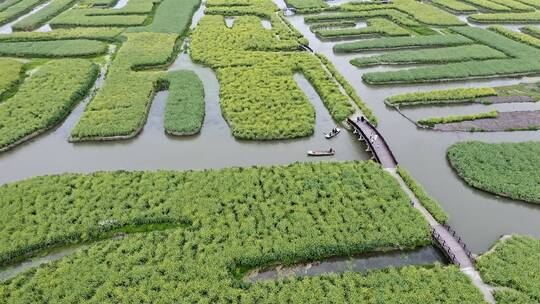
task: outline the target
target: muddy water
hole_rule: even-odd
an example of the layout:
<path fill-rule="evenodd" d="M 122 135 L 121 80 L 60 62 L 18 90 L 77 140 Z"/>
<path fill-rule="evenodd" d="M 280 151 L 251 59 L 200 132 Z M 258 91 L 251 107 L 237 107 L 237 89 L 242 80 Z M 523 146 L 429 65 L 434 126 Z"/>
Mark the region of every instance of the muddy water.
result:
<path fill-rule="evenodd" d="M 446 264 L 447 260 L 439 250 L 433 247 L 426 247 L 417 250 L 404 252 L 400 251 L 348 257 L 339 257 L 327 259 L 323 261 L 285 267 L 273 267 L 250 272 L 244 279 L 246 282 L 253 282 L 283 279 L 291 277 L 298 277 L 323 275 L 332 273 L 357 272 L 365 273 L 369 270 L 373 270 L 391 267 L 401 267 L 409 265 L 428 265 L 436 263 Z"/>
<path fill-rule="evenodd" d="M 448 164 L 445 154 L 448 147 L 454 143 L 466 140 L 480 140 L 488 142 L 515 142 L 540 139 L 540 132 L 531 131 L 486 133 L 444 133 L 418 129 L 396 111 L 383 104 L 384 99 L 392 95 L 410 92 L 461 87 L 482 87 L 514 84 L 525 81 L 534 81 L 539 79 L 523 78 L 505 78 L 459 82 L 448 82 L 436 84 L 419 84 L 404 86 L 368 86 L 361 81 L 362 73 L 368 71 L 380 71 L 400 69 L 402 67 L 379 67 L 367 69 L 358 69 L 347 62 L 360 54 L 335 55 L 331 49 L 335 43 L 327 41 L 322 42 L 311 33 L 302 16 L 288 16 L 289 21 L 307 37 L 313 50 L 327 56 L 355 88 L 364 101 L 373 109 L 380 122 L 379 127 L 400 163 L 409 169 L 412 173 L 442 205 L 451 217 L 450 224 L 462 237 L 473 252 L 478 253 L 485 251 L 502 235 L 512 233 L 529 234 L 540 238 L 540 206 L 500 198 L 469 187 L 456 176 Z M 416 118 L 487 111 L 494 109 L 507 111 L 539 108 L 540 104 L 512 104 L 508 105 L 457 105 L 445 107 L 429 107 L 404 109 L 404 113 Z M 283 2 L 277 1 L 278 5 L 284 7 Z"/>

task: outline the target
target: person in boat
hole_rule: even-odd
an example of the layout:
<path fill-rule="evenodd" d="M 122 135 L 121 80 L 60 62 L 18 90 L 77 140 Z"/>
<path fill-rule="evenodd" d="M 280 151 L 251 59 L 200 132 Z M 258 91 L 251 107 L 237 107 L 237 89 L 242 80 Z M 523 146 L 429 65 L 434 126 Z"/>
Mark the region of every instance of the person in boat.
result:
<path fill-rule="evenodd" d="M 364 122 L 365 120 L 364 116 L 360 116 L 362 117 L 360 118 L 361 122 Z"/>
<path fill-rule="evenodd" d="M 334 153 L 334 152 L 333 148 L 330 148 L 328 152 L 330 153 Z"/>
<path fill-rule="evenodd" d="M 334 134 L 338 132 L 337 127 L 334 127 L 331 131 L 331 133 L 335 133 Z"/>

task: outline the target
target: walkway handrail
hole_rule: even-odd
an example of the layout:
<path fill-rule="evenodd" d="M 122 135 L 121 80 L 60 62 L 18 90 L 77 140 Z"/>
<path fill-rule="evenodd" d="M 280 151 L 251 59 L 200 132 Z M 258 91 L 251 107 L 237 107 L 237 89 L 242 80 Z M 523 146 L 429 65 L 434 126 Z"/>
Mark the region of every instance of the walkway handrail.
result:
<path fill-rule="evenodd" d="M 368 137 L 367 136 L 359 126 L 352 119 L 348 118 L 347 119 L 348 123 L 356 130 L 358 131 L 367 143 L 368 146 L 372 152 L 373 155 L 378 163 L 381 163 L 381 161 L 379 157 L 375 151 L 373 144 L 370 142 Z"/>
<path fill-rule="evenodd" d="M 387 150 L 389 151 L 390 155 L 395 163 L 398 164 L 398 162 L 391 149 L 390 148 L 390 147 L 384 138 L 379 132 L 377 128 L 368 120 L 366 119 L 367 124 L 375 131 L 379 138 L 381 138 L 381 139 L 388 149 Z"/>

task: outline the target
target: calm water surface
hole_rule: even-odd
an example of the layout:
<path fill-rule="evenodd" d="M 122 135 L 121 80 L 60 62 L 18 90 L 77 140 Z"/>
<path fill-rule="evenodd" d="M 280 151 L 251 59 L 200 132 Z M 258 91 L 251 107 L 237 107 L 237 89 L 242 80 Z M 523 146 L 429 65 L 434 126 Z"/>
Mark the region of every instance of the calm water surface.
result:
<path fill-rule="evenodd" d="M 160 92 L 155 96 L 146 125 L 139 136 L 131 140 L 112 142 L 72 144 L 67 142 L 67 138 L 87 104 L 81 103 L 59 127 L 19 147 L 0 155 L 0 183 L 6 183 L 34 176 L 67 172 L 91 172 L 103 170 L 119 170 L 195 169 L 258 165 L 285 164 L 297 161 L 330 161 L 363 160 L 370 158 L 353 135 L 344 132 L 331 141 L 324 139 L 323 134 L 332 128 L 335 124 L 313 88 L 302 75 L 295 75 L 295 80 L 308 97 L 316 110 L 316 128 L 313 136 L 301 139 L 266 142 L 240 141 L 233 138 L 219 108 L 219 84 L 212 70 L 193 63 L 186 54 L 181 54 L 169 70 L 187 69 L 196 72 L 203 82 L 205 90 L 206 114 L 201 134 L 188 137 L 169 137 L 163 133 L 163 114 L 168 92 Z M 355 88 L 359 94 L 374 111 L 380 121 L 379 127 L 401 164 L 408 168 L 413 174 L 442 205 L 451 217 L 450 223 L 474 252 L 479 253 L 485 250 L 503 234 L 514 233 L 530 234 L 540 238 L 540 206 L 503 199 L 473 189 L 464 184 L 452 171 L 445 158 L 445 151 L 452 144 L 459 141 L 476 139 L 490 142 L 513 142 L 540 139 L 539 132 L 477 133 L 439 133 L 432 131 L 419 130 L 399 113 L 385 106 L 383 101 L 386 97 L 400 93 L 457 87 L 473 87 L 515 84 L 525 79 L 504 79 L 431 85 L 397 86 L 368 86 L 361 82 L 361 74 L 366 71 L 399 69 L 399 67 L 379 67 L 361 70 L 349 64 L 349 60 L 360 55 L 333 55 L 332 48 L 335 42 L 320 42 L 304 23 L 302 16 L 293 16 L 288 19 L 308 38 L 313 49 L 327 56 Z M 414 118 L 484 111 L 495 109 L 506 110 L 539 108 L 536 104 L 515 105 L 431 107 L 409 109 L 404 112 Z M 327 149 L 331 147 L 337 151 L 335 157 L 314 159 L 306 156 L 306 151 L 313 149 Z M 194 15 L 194 24 L 202 17 L 203 7 Z M 283 7 L 283 1 L 277 4 Z"/>

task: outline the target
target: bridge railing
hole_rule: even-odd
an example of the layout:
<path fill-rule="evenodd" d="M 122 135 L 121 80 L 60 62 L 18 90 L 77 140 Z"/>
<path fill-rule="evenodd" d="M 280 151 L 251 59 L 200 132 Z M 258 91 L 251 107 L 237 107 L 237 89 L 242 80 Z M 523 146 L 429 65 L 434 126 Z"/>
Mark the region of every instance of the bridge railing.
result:
<path fill-rule="evenodd" d="M 361 136 L 363 137 L 372 153 L 378 163 L 381 163 L 380 159 L 375 150 L 372 144 L 369 140 L 369 138 L 364 132 L 358 125 L 355 121 L 349 118 L 347 120 L 349 124 L 353 127 L 353 129 L 360 133 Z"/>
<path fill-rule="evenodd" d="M 386 146 L 389 153 L 392 158 L 392 159 L 396 165 L 398 164 L 397 160 L 385 139 L 384 138 L 379 132 L 377 128 L 368 120 L 366 120 L 367 124 L 375 131 L 378 136 L 383 142 Z"/>
<path fill-rule="evenodd" d="M 459 261 L 456 257 L 455 253 L 453 253 L 450 247 L 437 231 L 433 228 L 431 228 L 431 232 L 432 236 L 436 241 L 436 243 L 451 262 L 456 265 L 461 266 L 461 264 Z"/>
<path fill-rule="evenodd" d="M 463 242 L 461 238 L 454 229 L 453 229 L 447 224 L 443 224 L 443 228 L 444 227 L 451 233 L 461 246 L 464 250 L 467 255 L 471 261 L 475 262 L 475 258 L 474 256 L 467 247 L 465 243 Z"/>

